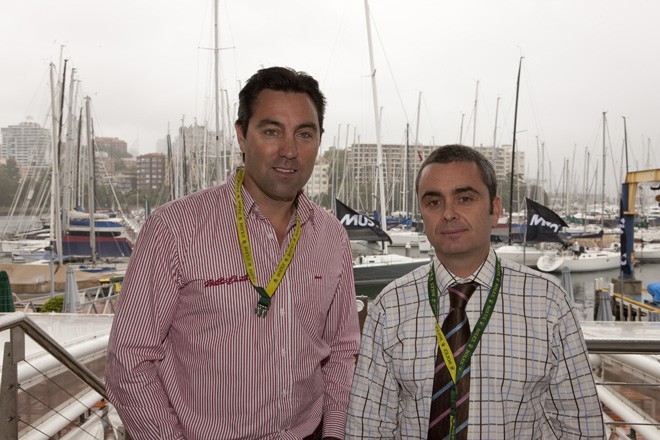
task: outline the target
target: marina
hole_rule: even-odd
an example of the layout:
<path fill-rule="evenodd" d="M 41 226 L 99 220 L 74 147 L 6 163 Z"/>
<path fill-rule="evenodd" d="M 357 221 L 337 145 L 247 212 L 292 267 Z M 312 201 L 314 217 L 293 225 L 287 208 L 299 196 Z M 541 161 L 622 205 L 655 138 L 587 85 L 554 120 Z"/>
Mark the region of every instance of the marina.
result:
<path fill-rule="evenodd" d="M 239 91 L 256 68 L 287 64 L 318 79 L 329 106 L 319 118 L 318 154 L 303 192 L 310 200 L 334 214 L 347 231 L 352 247 L 353 271 L 360 324 L 381 290 L 395 279 L 433 260 L 434 251 L 424 230 L 415 195 L 418 166 L 438 146 L 458 143 L 476 148 L 492 163 L 503 210 L 490 239 L 498 256 L 536 269 L 566 290 L 583 331 L 598 392 L 610 440 L 660 439 L 660 298 L 648 287 L 660 282 L 660 176 L 657 122 L 657 65 L 648 61 L 654 49 L 657 6 L 606 2 L 577 4 L 566 1 L 524 9 L 514 2 L 457 4 L 425 2 L 322 2 L 310 8 L 289 2 L 201 1 L 212 14 L 195 4 L 162 3 L 157 9 L 84 5 L 74 14 L 70 5 L 8 4 L 5 59 L 22 59 L 22 63 L 6 63 L 0 150 L 0 364 L 1 368 L 0 439 L 126 439 L 123 424 L 107 397 L 104 381 L 109 333 L 122 292 L 123 277 L 142 224 L 160 205 L 217 185 L 245 160 L 246 150 L 235 129 Z M 295 157 L 286 157 L 287 173 L 296 174 Z M 80 22 L 79 16 L 92 17 L 94 32 Z M 177 25 L 153 27 L 155 11 L 163 22 Z M 34 10 L 49 18 L 34 25 Z M 110 31 L 121 21 L 122 32 Z"/>

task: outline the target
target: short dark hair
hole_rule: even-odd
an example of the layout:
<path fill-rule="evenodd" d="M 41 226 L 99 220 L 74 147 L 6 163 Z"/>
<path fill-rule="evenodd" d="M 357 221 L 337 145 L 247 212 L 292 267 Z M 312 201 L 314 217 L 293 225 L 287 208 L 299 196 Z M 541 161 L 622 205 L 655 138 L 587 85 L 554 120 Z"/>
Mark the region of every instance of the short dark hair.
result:
<path fill-rule="evenodd" d="M 238 118 L 236 122 L 240 127 L 245 136 L 247 133 L 249 121 L 253 114 L 254 110 L 254 105 L 260 92 L 266 89 L 288 92 L 304 93 L 308 95 L 312 101 L 317 111 L 320 133 L 323 134 L 323 124 L 326 100 L 323 94 L 320 90 L 318 81 L 311 76 L 304 72 L 299 72 L 287 67 L 269 67 L 257 71 L 253 76 L 249 78 L 245 85 L 239 93 L 239 97 Z"/>
<path fill-rule="evenodd" d="M 472 162 L 476 164 L 478 168 L 483 182 L 488 188 L 491 210 L 497 193 L 497 180 L 494 168 L 491 163 L 485 156 L 475 149 L 463 145 L 453 144 L 439 147 L 432 152 L 423 162 L 416 177 L 415 186 L 416 191 L 418 193 L 420 177 L 423 169 L 428 165 L 433 163 L 446 164 L 456 162 Z"/>

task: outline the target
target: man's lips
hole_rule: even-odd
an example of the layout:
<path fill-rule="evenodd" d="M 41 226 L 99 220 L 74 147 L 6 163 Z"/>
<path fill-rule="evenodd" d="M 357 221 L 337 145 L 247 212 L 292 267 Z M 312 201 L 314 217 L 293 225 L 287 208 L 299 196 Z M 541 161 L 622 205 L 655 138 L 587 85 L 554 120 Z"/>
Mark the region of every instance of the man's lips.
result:
<path fill-rule="evenodd" d="M 273 169 L 278 172 L 282 173 L 291 174 L 295 173 L 296 171 L 295 169 L 283 168 L 274 167 Z"/>
<path fill-rule="evenodd" d="M 465 228 L 454 228 L 450 229 L 441 230 L 439 234 L 446 236 L 450 236 L 457 235 L 468 230 Z"/>

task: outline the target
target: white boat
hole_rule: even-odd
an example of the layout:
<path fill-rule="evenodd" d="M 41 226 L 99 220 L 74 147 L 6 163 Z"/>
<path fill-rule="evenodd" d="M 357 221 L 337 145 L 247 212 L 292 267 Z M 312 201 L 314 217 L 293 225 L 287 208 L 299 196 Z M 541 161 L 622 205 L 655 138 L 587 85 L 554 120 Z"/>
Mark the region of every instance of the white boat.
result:
<path fill-rule="evenodd" d="M 544 251 L 534 246 L 527 246 L 520 244 L 514 244 L 512 245 L 506 245 L 498 247 L 494 249 L 497 255 L 501 258 L 531 267 L 535 267 L 539 258 L 544 255 L 548 251 Z"/>
<path fill-rule="evenodd" d="M 426 264 L 430 264 L 430 258 L 426 257 L 422 257 L 416 258 L 393 254 L 386 254 L 382 255 L 366 255 L 357 257 L 354 261 L 353 267 L 355 287 L 360 290 L 371 288 L 375 288 L 379 290 L 390 282 L 410 272 L 420 266 Z"/>
<path fill-rule="evenodd" d="M 642 262 L 660 261 L 660 243 L 649 243 L 643 242 L 641 243 L 635 243 L 633 248 L 634 252 L 634 260 Z M 620 244 L 615 241 L 608 249 L 614 252 L 620 253 Z"/>
<path fill-rule="evenodd" d="M 12 240 L 0 240 L 0 253 L 10 254 L 17 251 L 22 251 L 26 249 L 31 249 L 35 247 L 44 247 L 49 245 L 49 239 L 16 239 Z"/>
<path fill-rule="evenodd" d="M 430 244 L 425 233 L 411 230 L 409 229 L 391 229 L 386 232 L 390 237 L 392 241 L 390 246 L 397 247 L 403 247 L 409 244 L 411 247 L 418 247 L 420 252 L 429 252 L 430 248 Z"/>
<path fill-rule="evenodd" d="M 660 261 L 660 243 L 636 243 L 634 247 L 634 258 L 639 261 L 645 262 L 654 261 Z"/>
<path fill-rule="evenodd" d="M 560 272 L 566 267 L 572 272 L 585 272 L 607 270 L 620 268 L 621 257 L 620 253 L 611 251 L 600 250 L 598 251 L 586 251 L 577 256 L 571 253 L 563 252 L 545 254 L 538 259 L 536 264 L 538 269 L 544 272 Z"/>

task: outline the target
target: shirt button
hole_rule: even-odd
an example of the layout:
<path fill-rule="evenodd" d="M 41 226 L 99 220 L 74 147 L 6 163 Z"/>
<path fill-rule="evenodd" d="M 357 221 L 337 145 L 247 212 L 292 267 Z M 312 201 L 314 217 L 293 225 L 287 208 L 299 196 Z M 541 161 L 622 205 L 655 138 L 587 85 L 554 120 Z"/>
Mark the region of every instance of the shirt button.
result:
<path fill-rule="evenodd" d="M 281 354 L 284 359 L 286 356 L 286 349 L 282 349 Z"/>
<path fill-rule="evenodd" d="M 269 232 L 266 234 L 268 239 L 272 239 L 274 238 L 272 233 L 270 232 Z"/>
<path fill-rule="evenodd" d="M 282 308 L 280 310 L 280 314 L 283 318 L 285 315 L 285 310 L 286 309 Z"/>

